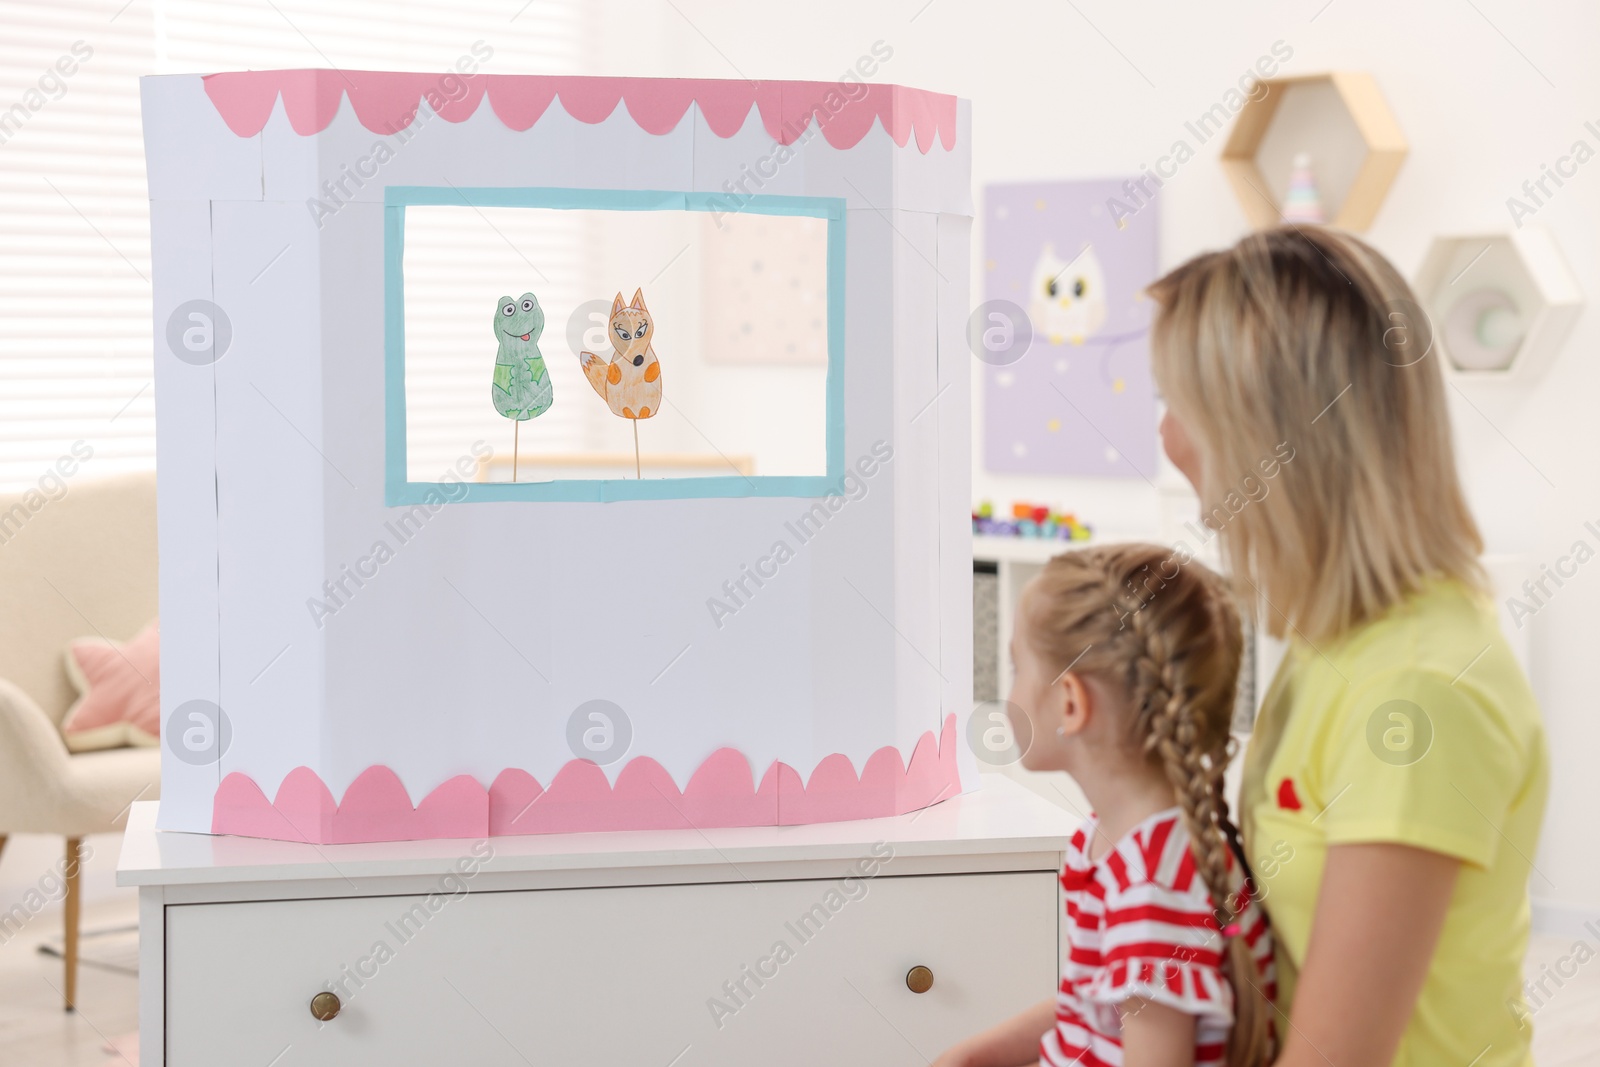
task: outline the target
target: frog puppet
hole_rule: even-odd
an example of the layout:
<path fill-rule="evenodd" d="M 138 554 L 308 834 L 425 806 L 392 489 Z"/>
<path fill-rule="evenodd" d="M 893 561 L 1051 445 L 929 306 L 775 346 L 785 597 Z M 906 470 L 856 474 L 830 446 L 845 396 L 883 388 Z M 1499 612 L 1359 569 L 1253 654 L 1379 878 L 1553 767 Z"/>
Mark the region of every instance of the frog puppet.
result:
<path fill-rule="evenodd" d="M 503 296 L 497 304 L 494 320 L 494 331 L 498 345 L 491 392 L 494 405 L 500 415 L 521 422 L 541 415 L 553 405 L 553 388 L 538 343 L 545 324 L 544 314 L 534 294 L 529 292 L 518 298 Z"/>

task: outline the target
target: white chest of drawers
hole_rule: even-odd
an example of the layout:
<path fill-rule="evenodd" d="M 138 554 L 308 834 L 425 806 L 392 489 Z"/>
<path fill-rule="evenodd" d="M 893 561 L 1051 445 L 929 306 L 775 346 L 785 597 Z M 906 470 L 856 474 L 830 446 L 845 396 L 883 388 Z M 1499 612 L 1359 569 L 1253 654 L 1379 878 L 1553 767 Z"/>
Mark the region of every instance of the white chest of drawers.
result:
<path fill-rule="evenodd" d="M 1057 981 L 1060 920 L 1057 874 L 1075 819 L 1005 779 L 990 778 L 985 789 L 905 817 L 828 825 L 323 846 L 154 832 L 154 804 L 135 805 L 119 866 L 119 883 L 139 886 L 141 901 L 141 1026 L 143 1063 L 173 1067 L 432 1064 L 519 1065 L 924 1064 L 954 1040 L 1051 993 Z"/>

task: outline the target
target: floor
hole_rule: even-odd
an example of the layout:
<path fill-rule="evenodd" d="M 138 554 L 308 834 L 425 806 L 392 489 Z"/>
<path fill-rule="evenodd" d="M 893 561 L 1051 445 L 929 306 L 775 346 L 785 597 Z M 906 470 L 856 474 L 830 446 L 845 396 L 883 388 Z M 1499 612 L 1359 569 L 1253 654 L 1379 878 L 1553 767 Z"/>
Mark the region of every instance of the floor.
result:
<path fill-rule="evenodd" d="M 0 1063 L 20 1067 L 125 1067 L 138 1059 L 107 1051 L 108 1042 L 124 1043 L 137 1030 L 137 977 L 120 971 L 86 964 L 80 968 L 77 1012 L 62 1011 L 62 964 L 58 958 L 39 953 L 39 944 L 61 935 L 59 908 L 36 914 L 17 935 L 0 947 Z M 83 930 L 122 927 L 137 922 L 137 902 L 121 898 L 111 903 L 84 907 Z M 112 954 L 89 938 L 83 945 L 84 953 L 109 957 L 117 963 L 130 962 L 121 943 Z M 126 942 L 126 938 L 106 940 Z"/>
<path fill-rule="evenodd" d="M 1549 992 L 1534 1009 L 1534 1056 L 1537 1067 L 1571 1067 L 1600 1065 L 1600 955 L 1595 937 L 1590 935 L 1581 943 L 1572 938 L 1539 937 L 1532 939 L 1524 976 Z"/>
<path fill-rule="evenodd" d="M 59 934 L 59 913 L 43 913 L 0 949 L 0 1063 L 42 1067 L 126 1067 L 137 1064 L 137 1053 L 128 1040 L 136 1029 L 136 978 L 106 967 L 84 966 L 80 977 L 79 1012 L 67 1014 L 60 1006 L 61 961 L 38 952 L 39 944 Z M 1534 1052 L 1538 1067 L 1600 1067 L 1600 958 L 1591 939 L 1587 951 L 1576 952 L 1573 940 L 1538 936 L 1530 946 L 1527 973 L 1531 981 L 1545 975 L 1545 988 L 1550 994 L 1536 1010 Z M 136 921 L 136 908 L 127 900 L 84 909 L 84 929 L 117 927 Z M 118 966 L 127 954 L 112 937 L 100 955 Z M 126 1049 L 128 1054 L 108 1049 L 112 1042 Z"/>

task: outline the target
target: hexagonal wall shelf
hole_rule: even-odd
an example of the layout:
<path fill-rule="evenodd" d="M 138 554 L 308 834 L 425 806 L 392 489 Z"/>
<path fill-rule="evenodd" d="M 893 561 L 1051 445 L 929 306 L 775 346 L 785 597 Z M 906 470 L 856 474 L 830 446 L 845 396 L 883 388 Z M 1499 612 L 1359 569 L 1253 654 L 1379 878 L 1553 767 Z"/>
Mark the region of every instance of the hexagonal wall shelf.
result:
<path fill-rule="evenodd" d="M 1412 284 L 1432 323 L 1434 344 L 1441 349 L 1448 368 L 1461 379 L 1510 382 L 1531 380 L 1549 366 L 1583 308 L 1584 298 L 1553 237 L 1542 228 L 1532 226 L 1512 232 L 1435 237 Z"/>
<path fill-rule="evenodd" d="M 1360 72 L 1337 72 L 1263 80 L 1267 93 L 1246 103 L 1239 113 L 1221 155 L 1222 166 L 1251 224 L 1262 229 L 1282 222 L 1285 203 L 1292 201 L 1303 207 L 1307 200 L 1324 205 L 1325 222 L 1349 231 L 1361 231 L 1371 224 L 1408 151 L 1404 136 L 1371 75 Z M 1301 216 L 1301 221 L 1320 221 L 1315 217 Z M 1313 183 L 1316 196 L 1306 193 Z"/>

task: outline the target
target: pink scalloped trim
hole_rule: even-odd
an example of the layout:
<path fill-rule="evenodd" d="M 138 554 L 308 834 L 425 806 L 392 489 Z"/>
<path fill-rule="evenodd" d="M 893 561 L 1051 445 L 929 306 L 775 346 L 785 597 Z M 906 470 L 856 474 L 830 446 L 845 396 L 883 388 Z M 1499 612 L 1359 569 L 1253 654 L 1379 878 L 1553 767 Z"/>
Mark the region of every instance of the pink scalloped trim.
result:
<path fill-rule="evenodd" d="M 287 774 L 272 802 L 247 775 L 236 771 L 224 777 L 214 797 L 212 833 L 251 837 L 329 843 L 497 836 L 562 832 L 804 824 L 905 814 L 955 796 L 961 791 L 956 755 L 955 715 L 948 716 L 938 739 L 930 730 L 917 742 L 908 766 L 892 745 L 873 753 L 859 777 L 847 756 L 831 754 L 815 767 L 808 783 L 790 766 L 774 761 L 757 786 L 747 759 L 735 749 L 720 748 L 704 761 L 681 793 L 669 774 L 650 756 L 629 761 L 612 787 L 601 768 L 586 759 L 569 761 L 545 788 L 525 771 L 504 769 L 488 789 L 466 774 L 446 781 L 414 807 L 396 773 L 380 764 L 361 772 L 338 803 L 316 773 L 302 766 Z"/>
<path fill-rule="evenodd" d="M 280 95 L 293 130 L 306 137 L 327 128 L 347 95 L 360 125 L 376 133 L 391 135 L 411 125 L 425 96 L 447 122 L 461 122 L 473 115 L 486 95 L 494 112 L 507 127 L 520 132 L 529 129 L 558 97 L 567 114 L 591 125 L 607 119 L 621 103 L 641 130 L 660 136 L 676 128 L 692 103 L 698 106 L 713 133 L 726 139 L 740 130 L 754 105 L 768 134 L 784 145 L 795 143 L 815 119 L 829 144 L 842 150 L 855 146 L 878 120 L 898 146 L 904 147 L 913 136 L 920 151 L 927 154 L 937 139 L 947 151 L 956 144 L 957 100 L 954 96 L 892 85 L 790 81 L 754 83 L 734 80 L 487 75 L 461 76 L 453 97 L 441 94 L 441 74 L 302 69 L 219 73 L 203 77 L 204 89 L 231 130 L 240 137 L 253 137 L 263 129 Z M 843 93 L 861 94 L 852 101 Z"/>

